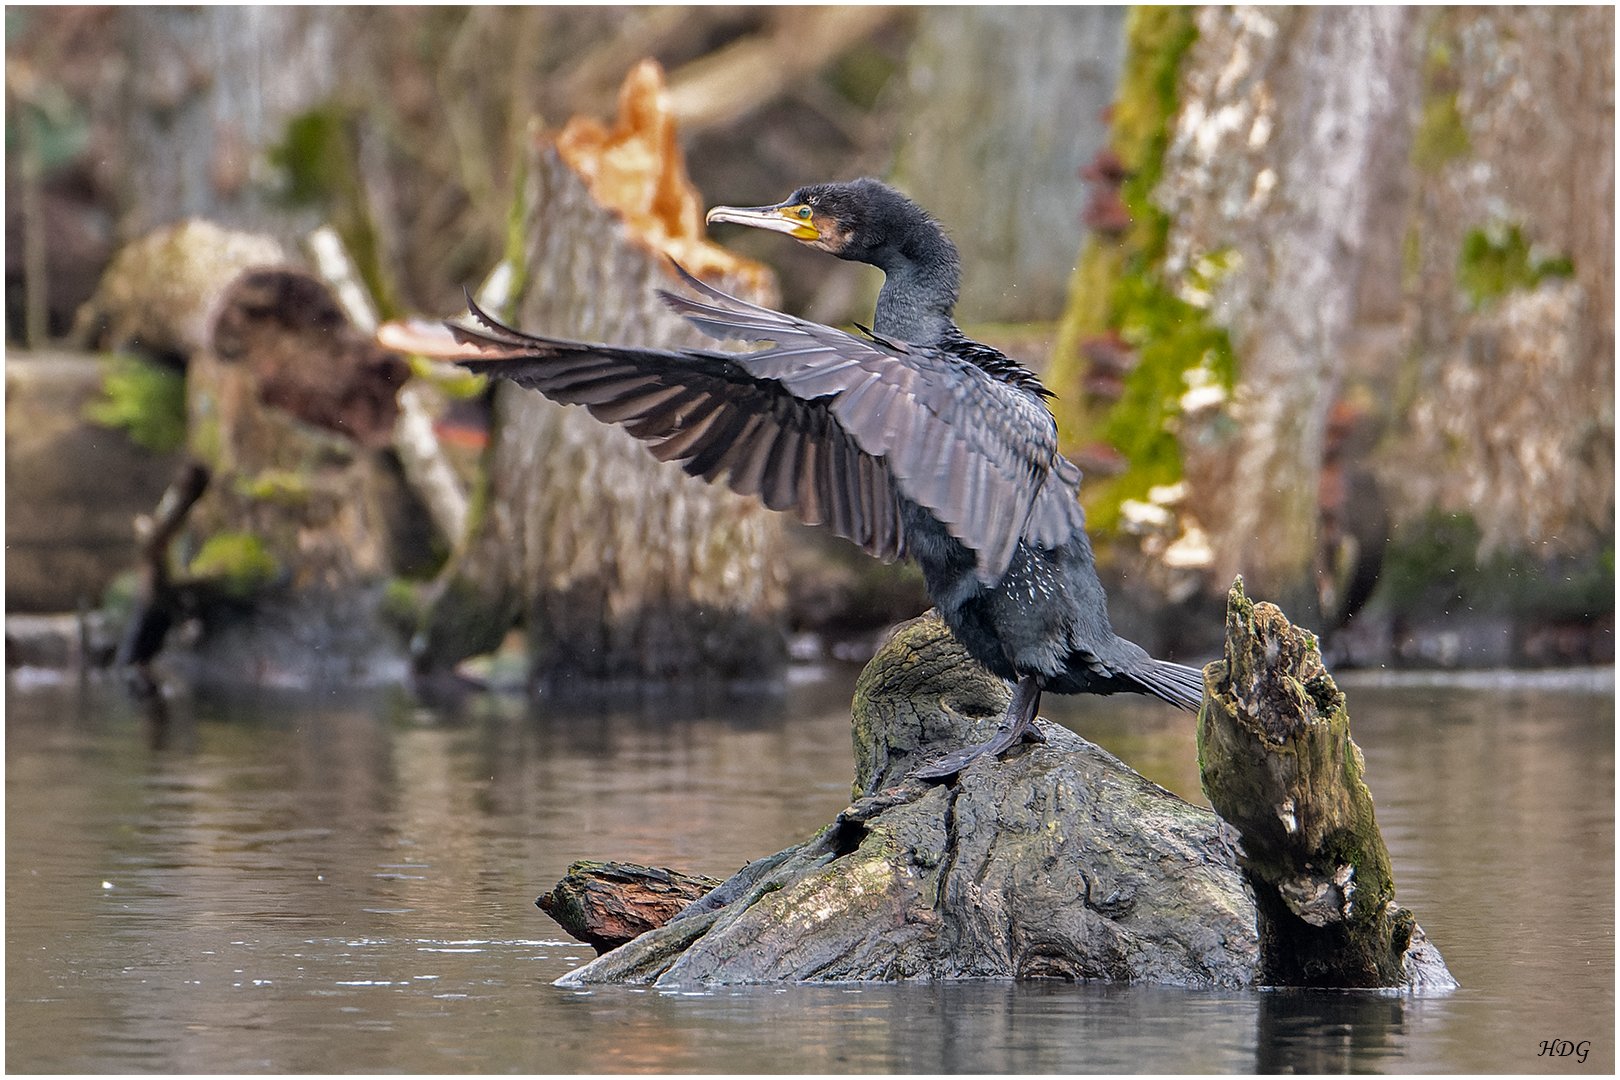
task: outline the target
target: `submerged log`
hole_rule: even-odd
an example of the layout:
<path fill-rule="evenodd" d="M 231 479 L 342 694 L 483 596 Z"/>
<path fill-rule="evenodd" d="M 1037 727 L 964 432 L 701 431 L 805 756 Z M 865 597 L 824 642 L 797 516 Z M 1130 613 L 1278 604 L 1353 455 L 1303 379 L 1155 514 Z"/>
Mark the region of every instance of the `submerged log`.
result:
<path fill-rule="evenodd" d="M 1376 822 L 1371 794 L 1363 781 L 1364 758 L 1350 735 L 1345 700 L 1323 667 L 1315 635 L 1291 625 L 1275 605 L 1250 602 L 1239 580 L 1229 592 L 1225 659 L 1206 668 L 1206 696 L 1197 731 L 1202 785 L 1216 810 L 1241 833 L 1243 869 L 1255 894 L 1261 945 L 1260 981 L 1275 985 L 1350 987 L 1455 984 L 1417 926 L 1411 912 L 1396 905 L 1390 859 Z"/>
<path fill-rule="evenodd" d="M 1009 689 L 968 658 L 933 612 L 901 627 L 861 674 L 853 707 L 857 762 L 853 804 L 811 840 L 750 864 L 676 917 L 560 979 L 558 985 L 725 983 L 991 977 L 1145 981 L 1193 987 L 1237 988 L 1261 983 L 1325 985 L 1330 971 L 1347 972 L 1345 984 L 1437 989 L 1456 985 L 1408 913 L 1387 915 L 1393 962 L 1376 965 L 1378 983 L 1367 982 L 1360 952 L 1330 968 L 1315 958 L 1290 968 L 1275 952 L 1291 946 L 1258 911 L 1232 830 L 1211 811 L 1185 802 L 1073 733 L 1041 720 L 1045 743 L 1019 746 L 1000 761 L 980 759 L 944 786 L 907 778 L 908 770 L 950 748 L 987 738 L 1005 710 Z M 1261 693 L 1275 695 L 1274 667 L 1262 669 Z M 1205 679 L 1213 689 L 1224 668 L 1212 664 Z"/>

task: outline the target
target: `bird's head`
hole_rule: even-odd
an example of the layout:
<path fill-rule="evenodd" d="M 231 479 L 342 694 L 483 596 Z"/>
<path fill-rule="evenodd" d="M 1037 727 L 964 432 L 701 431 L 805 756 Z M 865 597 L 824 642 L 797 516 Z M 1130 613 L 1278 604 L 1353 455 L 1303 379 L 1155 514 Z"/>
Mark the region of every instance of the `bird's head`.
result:
<path fill-rule="evenodd" d="M 749 208 L 718 206 L 707 212 L 707 222 L 728 222 L 780 232 L 846 260 L 870 263 L 888 269 L 896 257 L 915 261 L 926 258 L 930 249 L 949 251 L 953 262 L 955 250 L 939 225 L 921 208 L 892 187 L 870 177 L 848 182 L 819 184 L 802 187 L 779 204 Z"/>

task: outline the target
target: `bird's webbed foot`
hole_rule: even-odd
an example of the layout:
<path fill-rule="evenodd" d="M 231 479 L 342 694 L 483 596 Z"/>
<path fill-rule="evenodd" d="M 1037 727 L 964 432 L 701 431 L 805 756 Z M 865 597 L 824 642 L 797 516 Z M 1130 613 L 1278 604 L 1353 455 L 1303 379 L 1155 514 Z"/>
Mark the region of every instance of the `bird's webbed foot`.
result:
<path fill-rule="evenodd" d="M 983 755 L 998 756 L 1023 742 L 1045 742 L 1045 738 L 1034 724 L 1041 694 L 1040 686 L 1035 676 L 1024 676 L 1019 681 L 1005 718 L 996 735 L 986 742 L 960 749 L 913 771 L 911 775 L 924 780 L 943 780 L 957 774 Z"/>

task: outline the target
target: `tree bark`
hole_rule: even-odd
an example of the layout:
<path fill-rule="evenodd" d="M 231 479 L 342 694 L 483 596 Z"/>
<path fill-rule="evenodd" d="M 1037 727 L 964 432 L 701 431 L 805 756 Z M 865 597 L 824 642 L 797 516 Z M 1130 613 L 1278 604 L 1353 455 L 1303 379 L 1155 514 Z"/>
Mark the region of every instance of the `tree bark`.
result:
<path fill-rule="evenodd" d="M 1402 157 L 1409 130 L 1408 106 L 1416 62 L 1410 43 L 1416 15 L 1404 8 L 1235 9 L 1208 7 L 1198 15 L 1199 37 L 1182 64 L 1180 108 L 1157 197 L 1173 219 L 1163 273 L 1229 332 L 1240 375 L 1230 402 L 1185 419 L 1182 444 L 1193 489 L 1186 506 L 1206 528 L 1214 555 L 1207 579 L 1227 582 L 1240 571 L 1257 594 L 1271 597 L 1313 620 L 1318 488 L 1328 412 L 1337 391 L 1366 265 L 1378 246 L 1368 239 L 1399 223 L 1373 182 L 1381 162 Z"/>
<path fill-rule="evenodd" d="M 331 8 L 250 7 L 130 7 L 119 13 L 128 51 L 128 82 L 122 97 L 121 235 L 126 241 L 185 218 L 204 217 L 235 228 L 272 233 L 287 246 L 319 223 L 313 208 L 291 208 L 278 198 L 268 177 L 255 175 L 255 161 L 284 138 L 289 119 L 329 99 L 345 67 L 339 56 L 341 12 Z"/>
<path fill-rule="evenodd" d="M 1415 97 L 1422 116 L 1414 142 L 1406 202 L 1407 267 L 1390 337 L 1383 349 L 1357 358 L 1355 373 L 1378 402 L 1409 395 L 1410 409 L 1392 418 L 1393 435 L 1373 458 L 1398 522 L 1410 522 L 1434 509 L 1471 515 L 1480 527 L 1481 553 L 1526 551 L 1544 561 L 1560 556 L 1593 557 L 1614 538 L 1614 9 L 1602 7 L 1429 9 L 1414 29 L 1429 62 Z"/>
<path fill-rule="evenodd" d="M 1613 532 L 1613 305 L 1592 300 L 1613 293 L 1613 13 L 1608 9 L 1201 8 L 1196 12 L 1196 40 L 1137 31 L 1178 21 L 1164 9 L 1136 9 L 1132 58 L 1114 120 L 1130 214 L 1146 217 L 1133 185 L 1154 177 L 1154 205 L 1166 213 L 1162 250 L 1144 220 L 1122 222 L 1125 250 L 1092 243 L 1084 254 L 1053 368 L 1064 434 L 1092 474 L 1087 505 L 1104 530 L 1141 534 L 1117 566 L 1166 595 L 1214 599 L 1239 570 L 1253 594 L 1284 602 L 1303 624 L 1336 627 L 1369 595 L 1389 539 L 1414 574 L 1466 574 L 1498 557 L 1552 586 L 1600 573 Z M 1444 567 L 1427 566 L 1421 532 L 1436 512 L 1477 530 L 1479 549 Z M 1393 660 L 1391 619 L 1420 605 L 1387 592 L 1371 604 L 1358 662 Z M 1136 159 L 1152 92 L 1174 68 L 1176 90 L 1168 149 Z M 1488 601 L 1524 620 L 1568 618 L 1572 600 L 1523 600 L 1514 582 L 1491 581 Z M 1157 444 L 1121 432 L 1159 432 L 1161 424 L 1178 438 L 1174 460 Z M 1094 209 L 1105 215 L 1107 169 L 1095 168 Z"/>
<path fill-rule="evenodd" d="M 592 945 L 600 955 L 666 923 L 683 909 L 723 883 L 713 878 L 624 863 L 580 861 L 571 865 L 566 876 L 551 891 L 536 899 L 536 904 L 571 936 Z"/>

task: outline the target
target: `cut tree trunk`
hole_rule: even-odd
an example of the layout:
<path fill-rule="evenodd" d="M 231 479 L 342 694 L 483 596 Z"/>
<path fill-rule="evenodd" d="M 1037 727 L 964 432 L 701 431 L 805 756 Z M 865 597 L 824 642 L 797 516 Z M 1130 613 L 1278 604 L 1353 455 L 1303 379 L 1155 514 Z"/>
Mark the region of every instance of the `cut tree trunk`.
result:
<path fill-rule="evenodd" d="M 769 679 L 781 671 L 787 657 L 780 619 L 785 594 L 778 572 L 782 522 L 760 503 L 656 461 L 643 445 L 618 428 L 508 383 L 498 385 L 487 490 L 465 553 L 448 567 L 426 625 L 418 666 L 431 671 L 495 647 L 516 618 L 526 622 L 535 686 L 556 692 L 677 679 Z M 686 179 L 654 69 L 642 68 L 627 82 L 617 129 L 581 123 L 534 145 L 527 186 L 518 324 L 529 332 L 577 340 L 669 348 L 724 348 L 669 311 L 655 291 L 678 288 L 670 257 L 729 293 L 764 304 L 775 299 L 767 270 L 702 243 L 701 203 Z"/>

